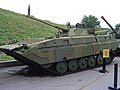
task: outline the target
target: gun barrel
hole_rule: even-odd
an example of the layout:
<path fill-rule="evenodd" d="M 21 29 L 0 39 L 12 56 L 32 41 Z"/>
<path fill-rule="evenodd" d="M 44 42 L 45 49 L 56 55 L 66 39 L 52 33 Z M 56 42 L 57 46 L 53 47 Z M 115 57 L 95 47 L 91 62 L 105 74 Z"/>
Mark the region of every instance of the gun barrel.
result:
<path fill-rule="evenodd" d="M 114 32 L 117 36 L 118 34 L 116 31 L 108 22 L 102 15 L 101 17 L 108 25 Z"/>
<path fill-rule="evenodd" d="M 70 30 L 66 29 L 53 25 L 50 24 L 38 19 L 30 16 L 27 16 L 28 18 L 41 22 L 45 24 L 53 27 L 59 29 L 63 31 L 63 33 L 68 32 Z"/>

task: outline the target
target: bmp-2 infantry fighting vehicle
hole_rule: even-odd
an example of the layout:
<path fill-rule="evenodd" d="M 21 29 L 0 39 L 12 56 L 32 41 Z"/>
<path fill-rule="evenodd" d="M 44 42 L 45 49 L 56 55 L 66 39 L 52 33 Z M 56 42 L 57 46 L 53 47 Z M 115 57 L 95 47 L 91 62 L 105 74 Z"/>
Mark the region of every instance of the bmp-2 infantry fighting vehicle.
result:
<path fill-rule="evenodd" d="M 107 32 L 107 34 L 105 35 L 96 35 L 96 33 L 94 29 L 88 29 L 83 25 L 78 23 L 74 26 L 71 26 L 70 23 L 67 23 L 67 29 L 62 28 L 57 26 L 52 25 L 37 19 L 33 17 L 28 17 L 27 15 L 28 18 L 36 20 L 60 30 L 59 34 L 52 38 L 45 40 L 40 41 L 28 46 L 24 44 L 20 49 L 22 49 L 23 50 L 19 50 L 19 48 L 12 49 L 12 50 L 4 48 L 0 48 L 0 50 L 8 55 L 13 57 L 17 60 L 21 62 L 26 65 L 35 70 L 41 71 L 45 71 L 50 72 L 56 75 L 63 75 L 67 73 L 71 73 L 74 72 L 91 68 L 99 66 L 103 65 L 102 50 L 106 48 L 110 49 L 110 56 L 106 61 L 107 64 L 110 64 L 112 61 L 115 55 L 115 51 L 116 51 L 118 45 L 118 41 L 115 38 L 115 36 L 116 32 L 112 33 Z"/>

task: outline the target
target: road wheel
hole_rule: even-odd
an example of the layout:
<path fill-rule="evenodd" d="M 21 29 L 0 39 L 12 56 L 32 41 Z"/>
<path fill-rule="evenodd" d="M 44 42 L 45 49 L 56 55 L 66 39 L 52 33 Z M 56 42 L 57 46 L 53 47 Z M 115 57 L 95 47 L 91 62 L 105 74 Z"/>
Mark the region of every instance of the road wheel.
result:
<path fill-rule="evenodd" d="M 94 67 L 96 65 L 96 61 L 94 56 L 90 56 L 88 59 L 88 66 L 90 67 Z"/>
<path fill-rule="evenodd" d="M 61 62 L 56 63 L 56 64 L 55 68 L 58 73 L 65 73 L 67 70 L 67 63 L 63 61 Z"/>
<path fill-rule="evenodd" d="M 110 64 L 113 60 L 114 59 L 114 55 L 111 53 L 110 52 L 109 58 L 106 59 L 106 64 Z"/>
<path fill-rule="evenodd" d="M 99 54 L 96 59 L 98 65 L 102 65 L 103 63 L 103 58 L 101 54 Z"/>
<path fill-rule="evenodd" d="M 86 58 L 81 58 L 79 61 L 79 67 L 80 69 L 84 69 L 87 68 L 87 62 Z"/>
<path fill-rule="evenodd" d="M 78 61 L 76 60 L 70 60 L 68 63 L 68 67 L 70 71 L 74 71 L 78 69 Z"/>

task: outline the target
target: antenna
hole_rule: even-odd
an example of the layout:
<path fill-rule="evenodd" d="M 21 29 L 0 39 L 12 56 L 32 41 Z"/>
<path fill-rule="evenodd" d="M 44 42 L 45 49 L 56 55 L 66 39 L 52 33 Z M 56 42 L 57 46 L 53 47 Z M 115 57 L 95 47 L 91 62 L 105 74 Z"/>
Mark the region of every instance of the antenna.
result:
<path fill-rule="evenodd" d="M 28 6 L 28 16 L 30 16 L 30 3 Z"/>

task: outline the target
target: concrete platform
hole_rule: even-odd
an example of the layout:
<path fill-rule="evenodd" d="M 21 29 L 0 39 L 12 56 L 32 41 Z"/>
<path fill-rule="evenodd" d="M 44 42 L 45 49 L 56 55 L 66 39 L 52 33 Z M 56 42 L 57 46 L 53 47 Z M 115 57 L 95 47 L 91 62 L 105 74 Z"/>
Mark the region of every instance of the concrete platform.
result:
<path fill-rule="evenodd" d="M 18 66 L 12 67 L 0 68 L 0 90 L 108 90 L 108 86 L 113 86 L 113 68 L 114 63 L 119 63 L 120 66 L 120 59 L 119 57 L 116 57 L 113 62 L 113 63 L 107 66 L 107 70 L 108 69 L 112 68 L 111 69 L 105 76 L 104 73 L 99 73 L 99 69 L 100 70 L 103 68 L 101 67 L 91 70 L 89 70 L 72 74 L 67 75 L 63 76 L 52 76 L 48 75 L 32 76 L 25 76 L 24 74 L 20 75 L 16 75 L 15 73 L 28 66 Z M 120 79 L 119 77 L 118 83 L 118 87 L 120 87 Z M 120 72 L 120 67 L 119 68 L 119 74 Z M 120 73 L 118 76 L 120 77 Z"/>

